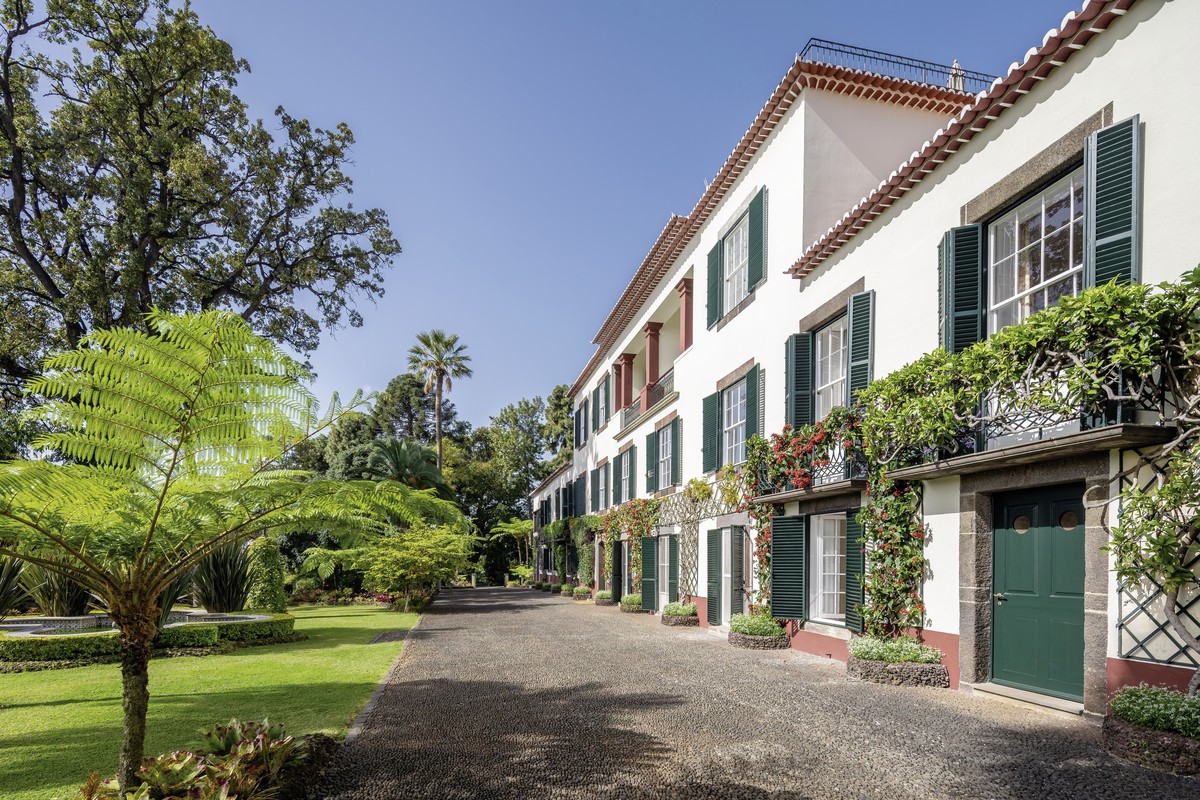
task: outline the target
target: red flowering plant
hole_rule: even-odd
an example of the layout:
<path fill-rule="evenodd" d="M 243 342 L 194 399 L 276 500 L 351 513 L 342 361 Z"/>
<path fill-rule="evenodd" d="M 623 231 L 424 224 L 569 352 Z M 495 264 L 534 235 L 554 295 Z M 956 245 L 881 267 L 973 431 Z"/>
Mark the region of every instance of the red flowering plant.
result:
<path fill-rule="evenodd" d="M 642 537 L 651 536 L 656 526 L 660 508 L 660 499 L 642 498 L 632 500 L 608 511 L 601 517 L 601 527 L 604 549 L 604 561 L 602 572 L 606 586 L 611 578 L 611 553 L 614 543 L 618 542 L 623 534 L 628 533 L 629 561 L 629 571 L 631 583 L 636 584 L 640 582 L 642 575 L 641 542 Z"/>
<path fill-rule="evenodd" d="M 883 636 L 898 636 L 908 629 L 923 627 L 925 608 L 920 591 L 927 567 L 924 546 L 929 530 L 921 520 L 919 494 L 915 486 L 904 482 L 888 480 L 880 471 L 872 475 L 868 488 L 869 502 L 860 512 L 857 518 L 863 529 L 861 544 L 867 549 L 866 567 L 863 579 L 864 597 L 867 601 L 861 611 L 865 633 Z"/>

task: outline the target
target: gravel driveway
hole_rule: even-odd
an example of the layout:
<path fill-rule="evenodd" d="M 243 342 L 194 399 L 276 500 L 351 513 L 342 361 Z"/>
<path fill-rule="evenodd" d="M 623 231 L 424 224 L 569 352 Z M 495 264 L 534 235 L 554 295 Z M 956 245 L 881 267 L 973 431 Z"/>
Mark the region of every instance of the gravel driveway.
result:
<path fill-rule="evenodd" d="M 848 682 L 843 664 L 791 651 L 742 651 L 699 629 L 666 628 L 657 617 L 627 614 L 525 589 L 474 589 L 442 594 L 408 638 L 403 654 L 360 734 L 342 749 L 323 786 L 328 800 L 423 798 L 867 798 L 1173 798 L 1200 798 L 1200 782 L 1151 772 L 1108 756 L 1099 745 L 1099 730 L 1086 724 L 955 692 Z"/>

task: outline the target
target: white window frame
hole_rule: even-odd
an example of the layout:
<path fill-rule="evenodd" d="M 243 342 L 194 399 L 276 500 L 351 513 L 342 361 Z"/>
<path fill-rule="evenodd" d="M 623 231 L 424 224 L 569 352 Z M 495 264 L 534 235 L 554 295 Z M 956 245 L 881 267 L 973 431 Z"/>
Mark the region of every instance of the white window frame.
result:
<path fill-rule="evenodd" d="M 1077 295 L 1082 289 L 1086 210 L 1084 196 L 1085 169 L 1080 167 L 1050 185 L 1030 195 L 988 225 L 988 335 L 993 334 L 1010 325 L 1020 323 L 1037 311 L 1055 305 L 1062 296 Z M 1049 278 L 1045 278 L 1047 242 L 1052 237 L 1067 238 L 1067 269 Z M 1068 206 L 1067 219 L 1046 236 L 1046 203 L 1065 189 Z M 1039 214 L 1038 235 L 1023 245 L 1020 240 L 1021 220 L 1033 218 L 1032 213 Z M 1036 261 L 1037 281 L 1030 281 L 1027 271 L 1023 287 L 1020 266 L 1026 258 L 1032 267 Z M 1068 284 L 1065 291 L 1052 298 L 1050 290 L 1062 287 L 1064 283 Z"/>
<path fill-rule="evenodd" d="M 598 507 L 602 510 L 608 508 L 609 504 L 608 502 L 609 498 L 607 488 L 607 465 L 598 467 L 598 482 L 597 486 L 598 496 Z"/>
<path fill-rule="evenodd" d="M 732 613 L 732 581 L 731 558 L 731 538 L 734 534 L 734 528 L 724 528 L 721 532 L 721 587 L 722 597 L 721 620 L 722 624 L 729 624 Z"/>
<path fill-rule="evenodd" d="M 747 212 L 722 239 L 722 257 L 724 312 L 728 313 L 738 306 L 749 294 L 749 215 Z"/>
<path fill-rule="evenodd" d="M 809 568 L 810 581 L 809 602 L 809 618 L 817 621 L 845 625 L 846 592 L 846 514 L 842 514 L 815 515 L 809 518 L 811 530 Z M 828 552 L 834 548 L 838 548 L 839 552 Z"/>
<path fill-rule="evenodd" d="M 607 393 L 605 390 L 605 383 L 601 382 L 597 396 L 597 416 L 598 424 L 601 428 L 605 425 L 608 417 L 607 410 Z"/>
<path fill-rule="evenodd" d="M 814 388 L 814 418 L 819 421 L 824 419 L 834 408 L 844 405 L 846 397 L 848 320 L 845 314 L 836 320 L 817 330 L 814 336 L 813 384 Z"/>
<path fill-rule="evenodd" d="M 673 466 L 672 462 L 673 454 L 672 425 L 668 424 L 656 432 L 657 439 L 658 461 L 656 466 L 657 472 L 657 485 L 660 490 L 673 485 L 672 478 Z"/>
<path fill-rule="evenodd" d="M 746 436 L 747 390 L 746 379 L 742 379 L 722 392 L 721 399 L 722 423 L 722 452 L 725 465 L 735 465 L 744 462 L 746 458 Z"/>

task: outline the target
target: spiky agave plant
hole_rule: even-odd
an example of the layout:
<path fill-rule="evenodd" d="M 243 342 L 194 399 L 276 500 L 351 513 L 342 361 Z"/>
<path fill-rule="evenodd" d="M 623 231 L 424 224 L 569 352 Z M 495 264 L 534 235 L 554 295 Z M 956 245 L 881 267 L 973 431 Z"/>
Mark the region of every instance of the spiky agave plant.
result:
<path fill-rule="evenodd" d="M 0 556 L 0 623 L 4 620 L 7 613 L 17 606 L 25 596 L 25 592 L 21 582 L 21 577 L 25 566 L 18 558 Z"/>
<path fill-rule="evenodd" d="M 388 518 L 412 524 L 429 517 L 462 519 L 455 507 L 394 482 L 337 482 L 279 468 L 293 448 L 327 428 L 344 410 L 337 404 L 323 420 L 317 417 L 315 400 L 299 382 L 306 372 L 274 344 L 254 334 L 244 320 L 229 312 L 209 311 L 188 315 L 149 314 L 147 331 L 120 328 L 93 332 L 77 350 L 49 358 L 27 390 L 46 400 L 28 416 L 50 431 L 34 443 L 37 450 L 61 453 L 67 463 L 22 460 L 0 464 L 0 556 L 15 556 L 72 578 L 103 601 L 120 634 L 124 722 L 118 778 L 122 788 L 134 782 L 143 753 L 149 691 L 147 664 L 160 617 L 159 599 L 170 584 L 220 548 L 264 534 L 316 529 L 367 537 L 388 529 Z"/>

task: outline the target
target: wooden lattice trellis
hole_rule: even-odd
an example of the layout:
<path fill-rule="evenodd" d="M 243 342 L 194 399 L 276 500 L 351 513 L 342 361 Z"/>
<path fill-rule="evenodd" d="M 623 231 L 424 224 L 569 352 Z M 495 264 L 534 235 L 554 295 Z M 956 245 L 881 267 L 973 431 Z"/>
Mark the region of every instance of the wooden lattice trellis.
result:
<path fill-rule="evenodd" d="M 698 595 L 699 522 L 733 512 L 737 509 L 724 501 L 718 488 L 708 484 L 708 492 L 700 491 L 692 484 L 662 500 L 656 526 L 660 531 L 665 528 L 677 528 L 679 540 L 679 598 Z"/>

